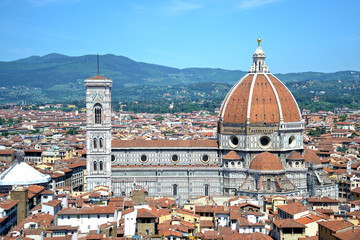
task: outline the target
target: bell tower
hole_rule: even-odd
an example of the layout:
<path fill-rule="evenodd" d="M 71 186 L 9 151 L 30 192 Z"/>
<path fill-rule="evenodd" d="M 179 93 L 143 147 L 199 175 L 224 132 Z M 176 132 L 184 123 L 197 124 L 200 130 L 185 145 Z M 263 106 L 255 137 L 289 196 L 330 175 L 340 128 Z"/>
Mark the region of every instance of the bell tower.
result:
<path fill-rule="evenodd" d="M 99 185 L 111 187 L 111 94 L 112 80 L 101 76 L 99 74 L 94 77 L 85 80 L 86 92 L 86 151 L 87 155 L 86 176 L 86 191 L 94 189 L 94 187 Z"/>

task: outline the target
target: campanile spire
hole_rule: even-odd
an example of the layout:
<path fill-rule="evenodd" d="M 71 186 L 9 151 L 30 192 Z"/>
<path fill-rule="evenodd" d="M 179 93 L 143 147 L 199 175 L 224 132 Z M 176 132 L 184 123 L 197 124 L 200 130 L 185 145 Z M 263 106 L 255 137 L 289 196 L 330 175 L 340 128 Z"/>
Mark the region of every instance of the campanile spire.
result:
<path fill-rule="evenodd" d="M 265 64 L 265 55 L 264 50 L 263 52 L 260 42 L 261 44 L 261 38 L 259 37 L 257 41 L 258 41 L 258 45 L 253 55 L 253 64 L 250 68 L 250 73 L 269 73 L 269 69 L 268 68 Z"/>

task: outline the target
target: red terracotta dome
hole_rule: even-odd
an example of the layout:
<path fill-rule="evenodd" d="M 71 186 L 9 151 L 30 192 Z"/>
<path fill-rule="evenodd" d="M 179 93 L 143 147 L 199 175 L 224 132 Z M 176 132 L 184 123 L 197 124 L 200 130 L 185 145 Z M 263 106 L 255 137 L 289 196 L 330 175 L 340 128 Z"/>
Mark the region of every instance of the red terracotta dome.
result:
<path fill-rule="evenodd" d="M 231 123 L 242 124 L 246 123 L 247 119 L 252 123 L 280 123 L 281 119 L 284 122 L 297 122 L 301 121 L 301 115 L 297 104 L 291 93 L 283 83 L 270 73 L 249 73 L 240 80 L 230 91 L 223 102 L 220 113 L 220 120 L 224 123 Z"/>
<path fill-rule="evenodd" d="M 303 160 L 306 158 L 302 156 L 302 155 L 295 151 L 293 151 L 288 155 L 287 159 L 290 160 Z"/>
<path fill-rule="evenodd" d="M 252 161 L 249 168 L 253 170 L 272 171 L 281 170 L 285 169 L 284 168 L 280 160 L 274 155 L 268 152 L 265 152 L 258 154 Z"/>

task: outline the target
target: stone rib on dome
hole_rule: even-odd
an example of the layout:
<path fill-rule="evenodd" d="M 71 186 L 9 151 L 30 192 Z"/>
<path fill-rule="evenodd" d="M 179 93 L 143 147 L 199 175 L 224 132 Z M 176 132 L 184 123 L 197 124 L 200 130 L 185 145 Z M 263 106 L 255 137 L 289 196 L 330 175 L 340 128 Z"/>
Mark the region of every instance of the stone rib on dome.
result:
<path fill-rule="evenodd" d="M 268 152 L 265 152 L 258 154 L 252 161 L 249 168 L 253 170 L 273 171 L 281 170 L 285 169 L 284 168 L 280 160 L 274 155 Z"/>
<path fill-rule="evenodd" d="M 301 117 L 299 108 L 295 99 L 292 94 L 289 90 L 281 81 L 271 74 L 267 75 L 272 82 L 275 87 L 280 100 L 282 109 L 283 117 L 284 122 L 297 122 L 301 120 Z"/>
<path fill-rule="evenodd" d="M 247 110 L 249 98 L 249 94 L 252 80 L 253 76 L 248 74 L 244 77 L 235 85 L 233 87 L 228 94 L 225 99 L 222 105 L 220 113 L 220 118 L 225 122 L 246 122 L 247 116 Z"/>

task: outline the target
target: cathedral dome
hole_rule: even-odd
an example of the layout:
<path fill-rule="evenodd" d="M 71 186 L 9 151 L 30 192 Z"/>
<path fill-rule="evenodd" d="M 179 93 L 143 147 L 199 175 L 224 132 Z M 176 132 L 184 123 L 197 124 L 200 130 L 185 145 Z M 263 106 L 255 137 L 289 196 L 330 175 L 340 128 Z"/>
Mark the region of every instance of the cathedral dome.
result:
<path fill-rule="evenodd" d="M 301 117 L 299 109 L 295 99 L 286 86 L 278 79 L 273 75 L 268 72 L 268 68 L 265 64 L 265 55 L 260 45 L 260 40 L 259 44 L 253 56 L 254 62 L 250 69 L 250 73 L 244 76 L 230 91 L 227 95 L 222 105 L 220 113 L 220 120 L 222 123 L 239 124 L 243 124 L 247 123 L 252 124 L 265 123 L 296 122 L 301 122 Z"/>
<path fill-rule="evenodd" d="M 297 122 L 301 121 L 299 108 L 294 98 L 291 93 L 283 83 L 271 74 L 267 73 L 259 74 L 249 73 L 240 80 L 231 90 L 226 97 L 221 108 L 220 119 L 223 123 L 230 123 L 243 124 L 248 123 L 252 124 L 257 123 L 269 123 L 292 122 Z"/>
<path fill-rule="evenodd" d="M 257 155 L 252 161 L 249 168 L 253 170 L 267 171 L 271 171 L 284 170 L 284 168 L 280 160 L 274 155 L 266 151 Z"/>

